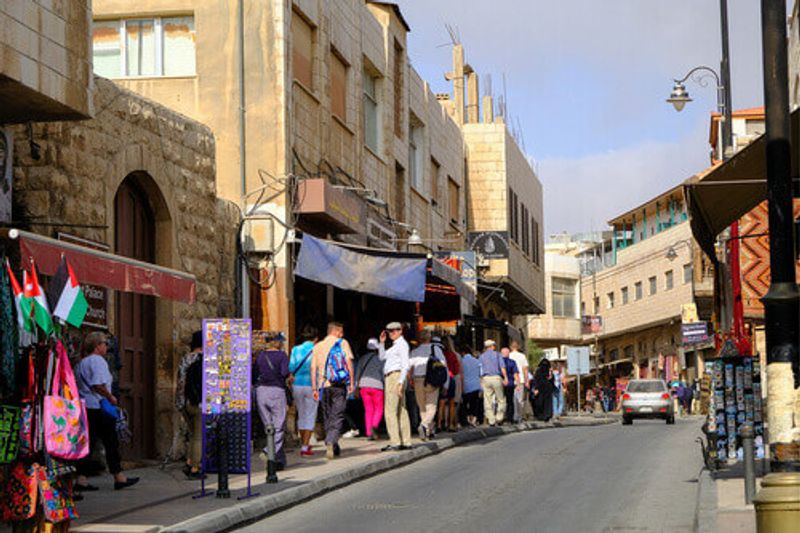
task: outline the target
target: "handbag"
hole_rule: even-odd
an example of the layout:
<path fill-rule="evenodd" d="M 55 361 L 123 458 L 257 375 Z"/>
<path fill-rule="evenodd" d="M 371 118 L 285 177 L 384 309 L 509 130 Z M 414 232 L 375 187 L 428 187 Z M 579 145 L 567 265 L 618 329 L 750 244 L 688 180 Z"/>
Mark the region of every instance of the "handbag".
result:
<path fill-rule="evenodd" d="M 118 415 L 115 426 L 118 438 L 119 444 L 127 444 L 131 442 L 132 438 L 132 432 L 130 428 L 128 413 L 124 408 L 118 408 Z"/>
<path fill-rule="evenodd" d="M 57 458 L 75 460 L 85 457 L 90 452 L 88 433 L 88 423 L 85 403 L 77 397 L 77 388 L 73 372 L 63 345 L 60 340 L 56 342 L 56 350 L 57 356 L 50 394 L 44 397 L 44 414 L 45 444 L 47 452 Z"/>
<path fill-rule="evenodd" d="M 45 521 L 52 523 L 57 523 L 78 518 L 78 517 L 68 484 L 72 482 L 53 476 L 49 469 L 39 466 L 36 470 L 36 478 L 38 482 L 38 489 L 44 513 Z"/>
<path fill-rule="evenodd" d="M 113 405 L 107 398 L 102 398 L 100 401 L 100 408 L 103 414 L 116 421 L 119 417 L 120 411 L 118 407 Z"/>
<path fill-rule="evenodd" d="M 33 349 L 28 349 L 28 358 L 27 387 L 24 397 L 21 402 L 20 407 L 19 436 L 19 450 L 18 455 L 22 458 L 28 458 L 34 455 L 39 448 L 38 432 L 36 431 L 35 422 L 36 421 L 35 412 L 36 383 L 34 370 Z"/>
<path fill-rule="evenodd" d="M 8 471 L 8 477 L 4 480 L 3 487 L 4 497 L 0 499 L 0 508 L 2 512 L 2 518 L 4 522 L 27 520 L 35 515 L 37 506 L 37 483 L 36 470 L 39 466 L 35 464 L 27 466 L 21 462 L 17 462 Z"/>

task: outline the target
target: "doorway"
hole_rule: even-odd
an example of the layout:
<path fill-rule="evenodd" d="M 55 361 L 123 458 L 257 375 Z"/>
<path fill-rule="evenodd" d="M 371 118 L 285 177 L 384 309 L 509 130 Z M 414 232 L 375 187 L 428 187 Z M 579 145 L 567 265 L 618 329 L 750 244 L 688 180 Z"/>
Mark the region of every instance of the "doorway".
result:
<path fill-rule="evenodd" d="M 116 316 L 116 331 L 121 367 L 119 371 L 120 405 L 128 411 L 133 439 L 121 452 L 127 460 L 154 457 L 155 413 L 154 409 L 155 373 L 155 302 L 153 297 L 127 292 L 117 292 L 115 300 Z M 146 193 L 139 185 L 134 175 L 130 175 L 120 185 L 115 198 L 115 241 L 117 254 L 151 263 L 155 262 L 155 218 Z"/>

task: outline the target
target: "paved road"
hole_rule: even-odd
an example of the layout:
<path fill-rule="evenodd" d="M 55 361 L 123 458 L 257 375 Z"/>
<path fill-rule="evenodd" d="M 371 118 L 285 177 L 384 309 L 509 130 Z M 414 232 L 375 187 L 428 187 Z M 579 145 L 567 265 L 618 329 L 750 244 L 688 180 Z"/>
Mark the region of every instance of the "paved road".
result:
<path fill-rule="evenodd" d="M 637 421 L 631 426 L 614 425 L 534 431 L 468 445 L 346 487 L 263 520 L 243 530 L 251 532 L 274 531 L 310 532 L 339 531 L 351 533 L 372 532 L 440 531 L 450 533 L 475 532 L 677 532 L 692 531 L 698 475 L 702 461 L 694 439 L 700 432 L 699 418 L 678 420 L 673 427 L 658 421 Z"/>

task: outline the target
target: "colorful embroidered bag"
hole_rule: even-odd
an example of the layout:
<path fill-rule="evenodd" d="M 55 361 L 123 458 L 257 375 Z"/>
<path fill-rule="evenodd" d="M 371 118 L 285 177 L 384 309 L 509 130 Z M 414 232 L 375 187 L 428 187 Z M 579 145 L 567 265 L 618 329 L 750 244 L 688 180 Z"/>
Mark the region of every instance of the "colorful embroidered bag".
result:
<path fill-rule="evenodd" d="M 37 470 L 38 487 L 45 518 L 46 522 L 55 523 L 78 518 L 73 499 L 67 485 L 69 482 L 57 477 L 47 468 L 40 466 Z"/>
<path fill-rule="evenodd" d="M 85 457 L 90 452 L 88 433 L 88 424 L 85 403 L 79 399 L 74 375 L 62 342 L 58 340 L 55 347 L 57 355 L 51 390 L 51 394 L 44 397 L 44 417 L 45 443 L 47 452 L 58 459 L 76 460 Z"/>
<path fill-rule="evenodd" d="M 21 409 L 19 429 L 20 444 L 19 451 L 19 456 L 23 458 L 27 458 L 31 457 L 38 451 L 39 447 L 38 433 L 35 426 L 36 417 L 35 398 L 37 393 L 33 357 L 33 349 L 28 349 L 28 377 L 27 389 L 24 397 L 21 403 Z"/>
<path fill-rule="evenodd" d="M 2 486 L 4 495 L 0 500 L 0 508 L 2 512 L 2 520 L 6 522 L 27 520 L 36 514 L 37 494 L 37 479 L 36 472 L 38 465 L 25 466 L 22 462 L 17 462 L 8 471 L 8 478 L 4 480 Z"/>

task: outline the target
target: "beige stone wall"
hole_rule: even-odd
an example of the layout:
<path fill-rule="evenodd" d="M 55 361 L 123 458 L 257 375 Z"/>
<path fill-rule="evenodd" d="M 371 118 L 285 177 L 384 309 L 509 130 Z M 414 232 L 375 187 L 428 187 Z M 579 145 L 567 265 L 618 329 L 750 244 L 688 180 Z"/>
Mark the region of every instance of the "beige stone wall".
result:
<path fill-rule="evenodd" d="M 580 297 L 580 267 L 577 258 L 549 252 L 545 256 L 545 292 L 546 312 L 541 315 L 530 317 L 527 329 L 527 336 L 543 347 L 555 346 L 565 343 L 577 343 L 581 342 Z M 571 317 L 557 317 L 553 315 L 553 306 L 552 281 L 553 277 L 575 280 L 575 315 Z"/>
<path fill-rule="evenodd" d="M 0 122 L 24 122 L 32 120 L 70 120 L 89 117 L 92 113 L 92 81 L 90 36 L 91 4 L 83 1 L 5 0 L 0 3 L 0 77 L 6 77 L 0 88 Z"/>
<path fill-rule="evenodd" d="M 194 305 L 157 300 L 156 339 L 156 441 L 159 453 L 165 453 L 171 441 L 175 362 L 187 347 L 192 332 L 200 327 L 202 317 L 231 316 L 234 311 L 233 260 L 238 210 L 228 202 L 216 198 L 214 137 L 208 128 L 101 78 L 97 78 L 94 104 L 97 111 L 96 118 L 88 121 L 39 123 L 34 125 L 34 140 L 42 146 L 42 159 L 34 162 L 24 150 L 15 161 L 14 176 L 16 218 L 29 221 L 32 231 L 52 236 L 61 231 L 107 243 L 114 251 L 114 199 L 120 183 L 132 172 L 145 175 L 141 183 L 150 197 L 156 220 L 156 263 L 193 274 L 197 277 L 197 301 Z M 110 293 L 110 329 L 115 332 L 113 297 Z M 72 228 L 58 224 L 76 224 L 98 226 L 93 228 Z"/>
<path fill-rule="evenodd" d="M 581 301 L 585 304 L 586 314 L 594 314 L 593 298 L 596 294 L 600 299 L 600 307 L 596 312 L 603 317 L 603 328 L 602 337 L 608 337 L 660 323 L 675 321 L 680 322 L 681 305 L 693 302 L 692 284 L 683 281 L 683 265 L 691 263 L 691 230 L 688 222 L 684 222 L 658 234 L 618 252 L 616 266 L 600 271 L 594 276 L 583 276 L 581 287 Z M 665 290 L 665 272 L 673 270 L 674 287 L 670 290 Z M 657 290 L 655 295 L 649 295 L 649 278 L 656 276 Z M 635 297 L 635 285 L 638 281 L 642 283 L 643 297 L 638 302 Z M 623 306 L 621 292 L 622 287 L 627 287 L 629 292 L 629 303 Z M 614 292 L 615 306 L 609 309 L 608 294 Z M 672 247 L 678 256 L 671 260 L 667 256 L 667 251 Z"/>

